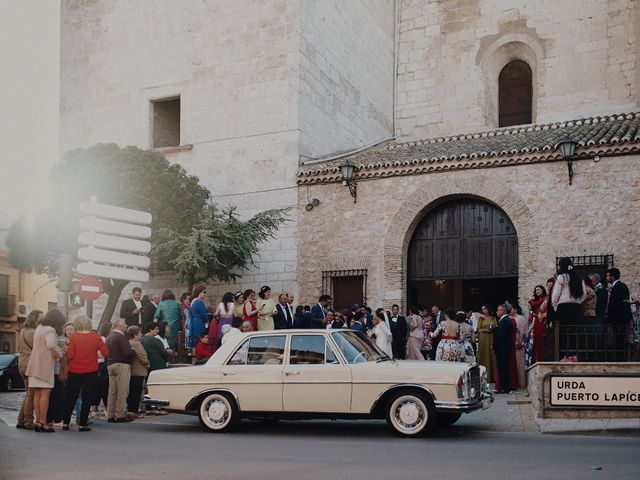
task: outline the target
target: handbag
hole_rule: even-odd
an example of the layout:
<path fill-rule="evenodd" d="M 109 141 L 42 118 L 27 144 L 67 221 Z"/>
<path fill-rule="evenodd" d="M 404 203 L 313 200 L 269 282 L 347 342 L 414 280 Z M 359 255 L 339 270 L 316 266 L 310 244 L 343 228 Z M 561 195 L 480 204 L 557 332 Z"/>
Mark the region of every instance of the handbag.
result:
<path fill-rule="evenodd" d="M 68 380 L 69 366 L 69 361 L 65 354 L 59 361 L 60 365 L 60 371 L 58 375 L 59 379 L 63 382 L 65 382 Z"/>

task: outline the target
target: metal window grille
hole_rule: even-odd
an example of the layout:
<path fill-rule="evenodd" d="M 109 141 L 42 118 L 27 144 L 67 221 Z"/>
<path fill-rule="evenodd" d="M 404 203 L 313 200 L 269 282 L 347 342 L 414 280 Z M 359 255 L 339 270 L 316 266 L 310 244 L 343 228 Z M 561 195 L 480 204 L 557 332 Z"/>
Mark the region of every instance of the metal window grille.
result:
<path fill-rule="evenodd" d="M 614 258 L 613 253 L 609 255 L 596 255 L 574 256 L 569 256 L 573 263 L 574 267 L 588 267 L 605 269 L 613 268 L 614 264 Z M 559 261 L 561 257 L 556 257 L 556 268 L 558 267 Z"/>
<path fill-rule="evenodd" d="M 322 271 L 322 293 L 330 295 L 331 297 L 335 297 L 334 284 L 334 278 L 340 278 L 349 277 L 362 280 L 362 303 L 366 305 L 367 297 L 367 269 L 352 269 L 348 270 L 340 270 Z"/>

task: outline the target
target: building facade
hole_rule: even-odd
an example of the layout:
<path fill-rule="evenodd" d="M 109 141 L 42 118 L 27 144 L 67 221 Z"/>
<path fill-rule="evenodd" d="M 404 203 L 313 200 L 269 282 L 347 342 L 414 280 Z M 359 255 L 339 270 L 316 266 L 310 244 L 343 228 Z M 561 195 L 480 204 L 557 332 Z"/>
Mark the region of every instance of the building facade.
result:
<path fill-rule="evenodd" d="M 640 93 L 640 9 L 637 0 L 543 2 L 471 0 L 198 1 L 112 2 L 62 0 L 61 151 L 105 141 L 158 149 L 200 178 L 220 205 L 236 204 L 244 216 L 272 207 L 292 207 L 291 221 L 274 240 L 263 246 L 255 269 L 245 273 L 237 285 L 217 285 L 210 293 L 269 284 L 274 291 L 293 291 L 301 303 L 312 303 L 320 293 L 333 292 L 338 307 L 356 301 L 375 305 L 446 302 L 459 306 L 478 301 L 527 300 L 533 288 L 553 273 L 557 256 L 573 256 L 589 270 L 616 264 L 628 279 L 639 278 L 637 218 L 626 213 L 639 201 L 640 177 L 638 166 Z M 355 165 L 357 204 L 342 183 L 341 165 L 348 160 Z M 567 162 L 556 147 L 565 138 L 577 142 L 570 186 Z M 169 273 L 146 286 L 159 291 L 172 281 Z"/>

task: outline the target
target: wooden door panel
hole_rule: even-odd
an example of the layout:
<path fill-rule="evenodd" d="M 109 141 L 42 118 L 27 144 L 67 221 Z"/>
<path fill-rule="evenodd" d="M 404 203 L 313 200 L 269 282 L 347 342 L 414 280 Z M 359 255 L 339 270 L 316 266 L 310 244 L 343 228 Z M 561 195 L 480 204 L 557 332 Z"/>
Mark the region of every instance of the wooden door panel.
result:
<path fill-rule="evenodd" d="M 493 233 L 493 208 L 487 204 L 479 202 L 471 202 L 464 205 L 464 223 L 463 228 L 465 237 L 484 236 L 491 236 Z"/>
<path fill-rule="evenodd" d="M 417 227 L 409 247 L 408 262 L 408 275 L 410 279 L 429 280 L 449 278 L 484 278 L 517 276 L 517 237 L 515 229 L 508 216 L 497 207 L 478 200 L 457 200 L 437 207 L 424 218 Z"/>
<path fill-rule="evenodd" d="M 493 258 L 492 245 L 492 238 L 470 238 L 465 240 L 464 267 L 463 272 L 465 277 L 475 277 L 491 275 L 493 269 L 492 256 Z"/>
<path fill-rule="evenodd" d="M 460 261 L 460 249 L 461 243 L 459 239 L 455 239 L 451 240 L 436 240 L 434 243 L 434 278 L 455 278 L 461 276 Z"/>
<path fill-rule="evenodd" d="M 494 245 L 494 276 L 517 276 L 517 239 L 503 236 L 504 237 L 497 237 L 493 239 Z"/>

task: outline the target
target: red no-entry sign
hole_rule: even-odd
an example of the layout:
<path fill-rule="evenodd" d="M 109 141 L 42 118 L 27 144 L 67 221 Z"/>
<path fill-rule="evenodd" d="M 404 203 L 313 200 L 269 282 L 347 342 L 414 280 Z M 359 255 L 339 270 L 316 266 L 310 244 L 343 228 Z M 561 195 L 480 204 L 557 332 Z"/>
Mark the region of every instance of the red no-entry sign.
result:
<path fill-rule="evenodd" d="M 84 277 L 79 284 L 79 291 L 80 297 L 86 300 L 91 300 L 91 301 L 99 299 L 102 293 L 102 287 L 101 283 L 97 278 L 93 277 Z"/>

